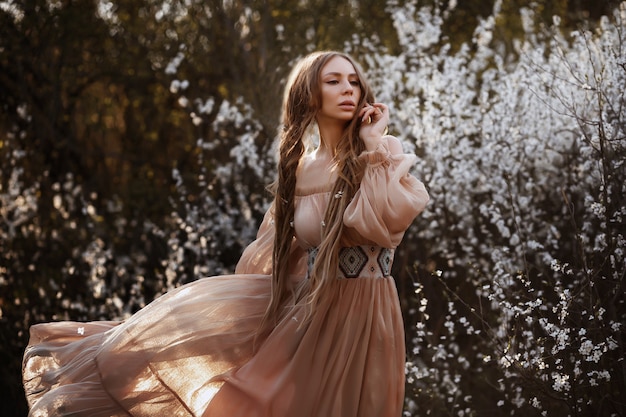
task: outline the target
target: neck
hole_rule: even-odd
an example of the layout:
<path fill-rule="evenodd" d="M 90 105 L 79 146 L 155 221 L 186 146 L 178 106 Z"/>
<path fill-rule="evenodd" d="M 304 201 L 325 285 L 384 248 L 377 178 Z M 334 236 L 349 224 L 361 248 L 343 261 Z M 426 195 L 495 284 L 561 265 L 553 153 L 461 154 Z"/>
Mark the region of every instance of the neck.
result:
<path fill-rule="evenodd" d="M 345 129 L 345 122 L 337 123 L 324 123 L 322 124 L 318 122 L 318 125 L 320 137 L 320 145 L 318 149 L 318 153 L 327 153 L 331 156 L 334 157 L 336 153 L 336 149 L 343 133 Z"/>

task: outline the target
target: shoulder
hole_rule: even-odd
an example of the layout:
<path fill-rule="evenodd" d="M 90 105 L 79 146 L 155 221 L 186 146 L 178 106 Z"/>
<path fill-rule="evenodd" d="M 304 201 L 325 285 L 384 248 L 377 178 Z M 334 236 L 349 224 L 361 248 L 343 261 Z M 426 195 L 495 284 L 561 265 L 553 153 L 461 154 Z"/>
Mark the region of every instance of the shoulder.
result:
<path fill-rule="evenodd" d="M 297 171 L 296 175 L 299 180 L 301 176 L 307 177 L 311 171 L 315 170 L 318 164 L 315 158 L 310 155 L 312 154 L 305 154 L 300 160 L 298 164 Z"/>

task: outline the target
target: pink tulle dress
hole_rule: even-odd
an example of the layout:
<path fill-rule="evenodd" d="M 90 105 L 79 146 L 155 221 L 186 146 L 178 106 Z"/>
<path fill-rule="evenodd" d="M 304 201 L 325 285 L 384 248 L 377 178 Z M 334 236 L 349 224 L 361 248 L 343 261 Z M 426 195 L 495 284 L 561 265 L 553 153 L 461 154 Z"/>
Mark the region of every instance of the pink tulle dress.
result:
<path fill-rule="evenodd" d="M 384 145 L 375 151 L 363 153 L 367 165 L 360 188 L 346 210 L 344 220 L 348 230 L 343 238 L 339 271 L 328 271 L 337 276 L 331 296 L 319 305 L 310 321 L 301 324 L 304 307 L 296 304 L 288 309 L 271 333 L 255 345 L 254 338 L 270 298 L 271 257 L 274 232 L 270 207 L 261 225 L 256 240 L 246 248 L 233 275 L 204 278 L 168 292 L 123 322 L 63 322 L 32 325 L 23 363 L 23 378 L 31 416 L 140 417 L 168 416 L 245 417 L 400 417 L 403 407 L 405 346 L 402 320 L 397 291 L 390 272 L 394 249 L 400 242 L 406 229 L 427 204 L 428 196 L 422 183 L 408 173 L 416 156 L 405 154 L 392 155 Z M 294 224 L 296 236 L 292 250 L 293 283 L 305 279 L 320 242 L 321 219 L 331 195 L 328 189 L 298 189 Z"/>

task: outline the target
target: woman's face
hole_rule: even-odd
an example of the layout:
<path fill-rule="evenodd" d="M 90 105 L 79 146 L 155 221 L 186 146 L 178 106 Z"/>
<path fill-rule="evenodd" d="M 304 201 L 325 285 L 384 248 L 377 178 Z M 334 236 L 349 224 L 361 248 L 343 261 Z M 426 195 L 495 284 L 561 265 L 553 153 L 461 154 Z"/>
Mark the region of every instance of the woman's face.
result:
<path fill-rule="evenodd" d="M 355 69 L 351 62 L 340 56 L 335 56 L 321 68 L 321 107 L 317 115 L 317 120 L 318 124 L 328 121 L 342 121 L 347 122 L 354 118 L 361 95 L 360 83 Z"/>

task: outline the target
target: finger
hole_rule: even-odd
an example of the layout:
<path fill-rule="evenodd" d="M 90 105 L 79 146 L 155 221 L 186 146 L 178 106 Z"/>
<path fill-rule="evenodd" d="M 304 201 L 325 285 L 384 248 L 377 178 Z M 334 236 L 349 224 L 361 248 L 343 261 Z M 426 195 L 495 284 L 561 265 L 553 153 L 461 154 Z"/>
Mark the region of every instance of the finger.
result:
<path fill-rule="evenodd" d="M 383 119 L 388 119 L 389 117 L 389 108 L 385 105 L 381 103 L 376 103 L 375 105 L 378 114 L 377 121 Z"/>
<path fill-rule="evenodd" d="M 372 107 L 366 109 L 362 117 L 362 121 L 365 121 L 372 118 L 373 117 L 375 113 L 375 109 Z"/>
<path fill-rule="evenodd" d="M 377 122 L 385 117 L 385 110 L 381 108 L 377 107 L 374 107 L 371 113 L 372 121 Z"/>
<path fill-rule="evenodd" d="M 376 110 L 382 114 L 383 114 L 388 111 L 388 107 L 382 103 L 374 103 L 373 106 Z"/>
<path fill-rule="evenodd" d="M 367 120 L 371 123 L 371 121 L 375 118 L 379 117 L 379 115 L 383 113 L 381 113 L 378 108 L 373 105 L 369 105 L 365 107 L 364 108 L 362 112 L 362 120 L 363 122 Z"/>

